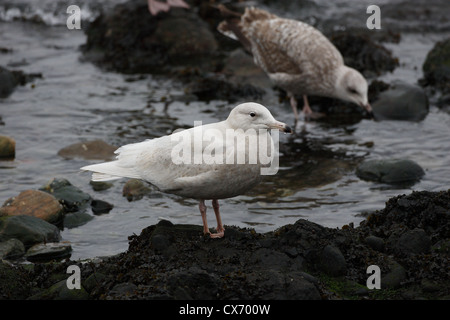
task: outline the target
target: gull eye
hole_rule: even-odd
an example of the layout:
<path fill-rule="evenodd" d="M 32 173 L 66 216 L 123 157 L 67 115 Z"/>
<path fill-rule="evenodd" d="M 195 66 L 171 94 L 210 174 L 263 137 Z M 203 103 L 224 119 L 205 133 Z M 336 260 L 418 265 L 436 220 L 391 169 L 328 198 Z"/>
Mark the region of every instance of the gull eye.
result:
<path fill-rule="evenodd" d="M 347 89 L 350 93 L 355 94 L 357 94 L 358 93 L 356 89 L 350 87 L 350 88 Z"/>
<path fill-rule="evenodd" d="M 256 115 L 256 113 L 255 112 L 251 112 L 248 114 L 252 117 L 255 117 Z"/>

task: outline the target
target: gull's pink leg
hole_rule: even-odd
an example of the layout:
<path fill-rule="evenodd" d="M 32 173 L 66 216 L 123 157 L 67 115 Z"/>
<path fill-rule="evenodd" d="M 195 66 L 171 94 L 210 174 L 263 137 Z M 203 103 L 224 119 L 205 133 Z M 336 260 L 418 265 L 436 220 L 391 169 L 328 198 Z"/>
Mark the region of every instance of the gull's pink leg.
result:
<path fill-rule="evenodd" d="M 170 7 L 167 3 L 162 2 L 155 0 L 148 0 L 148 8 L 151 14 L 155 16 L 160 12 L 162 11 L 166 12 L 169 11 Z"/>
<path fill-rule="evenodd" d="M 303 110 L 302 110 L 305 116 L 305 119 L 309 120 L 310 119 L 318 119 L 324 117 L 325 115 L 324 113 L 316 112 L 312 111 L 312 110 L 310 107 L 308 100 L 307 95 L 303 95 L 303 99 L 304 103 Z"/>
<path fill-rule="evenodd" d="M 222 223 L 219 208 L 219 203 L 217 199 L 214 199 L 213 201 L 212 199 L 212 203 L 216 217 L 217 223 L 217 233 L 215 234 L 211 234 L 211 237 L 214 238 L 220 238 L 224 236 L 224 232 L 225 230 Z"/>
<path fill-rule="evenodd" d="M 167 2 L 169 6 L 174 7 L 180 7 L 188 9 L 190 8 L 190 6 L 182 0 L 168 0 Z"/>
<path fill-rule="evenodd" d="M 297 101 L 295 97 L 292 93 L 288 93 L 288 95 L 290 98 L 290 102 L 292 109 L 294 113 L 295 119 L 295 124 L 297 124 L 299 118 L 298 114 L 297 105 Z"/>
<path fill-rule="evenodd" d="M 309 119 L 309 117 L 313 112 L 310 107 L 309 104 L 308 100 L 307 95 L 303 95 L 303 99 L 304 103 L 303 110 L 302 110 L 305 115 L 306 118 L 306 115 Z"/>
<path fill-rule="evenodd" d="M 199 205 L 199 209 L 201 213 L 203 224 L 203 230 L 204 234 L 210 234 L 210 233 L 207 222 L 206 212 L 206 208 L 204 200 L 200 200 Z"/>

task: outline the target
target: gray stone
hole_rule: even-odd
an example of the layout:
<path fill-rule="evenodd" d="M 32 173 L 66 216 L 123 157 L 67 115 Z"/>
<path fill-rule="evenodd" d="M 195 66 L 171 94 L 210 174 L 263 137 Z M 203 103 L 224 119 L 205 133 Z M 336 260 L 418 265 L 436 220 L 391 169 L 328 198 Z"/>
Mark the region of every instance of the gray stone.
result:
<path fill-rule="evenodd" d="M 0 242 L 0 260 L 3 259 L 16 259 L 24 255 L 25 251 L 25 248 L 23 244 L 20 240 L 13 238 L 6 241 Z"/>
<path fill-rule="evenodd" d="M 65 208 L 66 212 L 73 212 L 81 210 L 84 207 L 91 201 L 91 196 L 80 189 L 72 185 L 67 179 L 61 178 L 55 178 L 39 189 L 45 192 L 52 194 Z"/>
<path fill-rule="evenodd" d="M 384 276 L 382 272 L 381 279 L 381 288 L 384 289 L 396 289 L 400 287 L 402 282 L 407 279 L 406 278 L 406 270 L 399 264 L 396 261 L 393 260 L 389 261 L 389 267 L 390 269 Z"/>
<path fill-rule="evenodd" d="M 380 93 L 377 100 L 372 103 L 373 112 L 376 120 L 396 120 L 419 121 L 423 120 L 427 116 L 429 109 L 429 104 L 427 96 L 422 88 L 418 86 L 402 82 L 397 81 L 392 83 L 388 89 Z"/>
<path fill-rule="evenodd" d="M 421 179 L 425 173 L 423 169 L 418 164 L 411 160 L 393 159 L 389 159 L 387 160 L 369 160 L 365 161 L 358 166 L 356 170 L 356 174 L 360 179 L 390 184 L 413 184 Z"/>
<path fill-rule="evenodd" d="M 72 249 L 70 244 L 60 243 L 41 243 L 35 245 L 28 249 L 25 255 L 26 259 L 33 262 L 36 261 L 47 261 L 55 259 L 60 259 L 65 258 L 70 256 Z"/>
<path fill-rule="evenodd" d="M 88 141 L 76 143 L 63 148 L 58 151 L 58 155 L 66 159 L 70 159 L 79 158 L 91 160 L 112 160 L 115 156 L 114 151 L 118 148 L 101 140 L 94 140 L 92 141 Z"/>
<path fill-rule="evenodd" d="M 405 232 L 401 235 L 395 245 L 395 248 L 397 252 L 408 255 L 411 254 L 419 254 L 426 253 L 430 252 L 431 246 L 431 241 L 430 239 L 423 229 L 416 229 Z"/>
<path fill-rule="evenodd" d="M 0 98 L 4 98 L 10 95 L 14 90 L 17 84 L 16 78 L 12 72 L 0 66 Z"/>
<path fill-rule="evenodd" d="M 68 228 L 69 229 L 77 227 L 85 224 L 90 221 L 95 217 L 87 212 L 79 211 L 78 212 L 74 212 L 65 214 L 64 218 L 63 223 L 64 228 Z"/>
<path fill-rule="evenodd" d="M 41 219 L 31 216 L 20 215 L 18 216 L 12 216 L 0 217 L 0 241 L 4 241 L 15 238 L 19 240 L 27 247 L 37 243 L 46 242 L 55 242 L 60 240 L 60 232 L 57 227 Z"/>
<path fill-rule="evenodd" d="M 341 276 L 345 275 L 347 270 L 345 258 L 339 249 L 331 245 L 327 245 L 322 251 L 319 260 L 319 268 L 324 272 L 331 276 L 338 277 L 336 276 Z"/>
<path fill-rule="evenodd" d="M 372 235 L 365 238 L 365 243 L 374 250 L 381 252 L 385 251 L 384 250 L 384 240 L 381 238 Z"/>

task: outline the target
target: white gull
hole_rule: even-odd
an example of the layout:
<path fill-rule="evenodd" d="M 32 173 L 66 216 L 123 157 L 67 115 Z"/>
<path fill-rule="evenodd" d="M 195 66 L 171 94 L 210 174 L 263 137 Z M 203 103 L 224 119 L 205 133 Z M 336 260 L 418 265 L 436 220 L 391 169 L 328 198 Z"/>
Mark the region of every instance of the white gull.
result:
<path fill-rule="evenodd" d="M 224 237 L 224 228 L 221 220 L 218 200 L 233 197 L 242 194 L 260 182 L 262 169 L 270 165 L 259 156 L 261 146 L 267 146 L 267 155 L 271 157 L 277 156 L 275 146 L 269 129 L 277 129 L 284 132 L 292 132 L 292 129 L 285 124 L 274 119 L 269 110 L 260 104 L 250 102 L 238 105 L 230 113 L 227 119 L 220 122 L 198 126 L 158 138 L 146 140 L 142 142 L 125 145 L 116 150 L 116 160 L 82 167 L 81 170 L 94 172 L 92 176 L 92 181 L 104 181 L 118 179 L 125 177 L 141 179 L 155 186 L 163 192 L 199 200 L 199 207 L 203 222 L 203 229 L 205 234 L 209 234 L 213 237 Z M 207 225 L 205 200 L 211 200 L 217 221 L 217 233 L 211 234 Z M 245 148 L 239 147 L 239 142 L 244 142 Z M 257 158 L 251 159 L 253 154 L 258 154 Z"/>

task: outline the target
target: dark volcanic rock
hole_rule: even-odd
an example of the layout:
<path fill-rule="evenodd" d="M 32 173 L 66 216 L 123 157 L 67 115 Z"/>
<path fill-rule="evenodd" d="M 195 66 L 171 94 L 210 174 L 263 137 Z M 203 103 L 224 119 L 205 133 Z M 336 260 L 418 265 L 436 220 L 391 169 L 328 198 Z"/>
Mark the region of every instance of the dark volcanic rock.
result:
<path fill-rule="evenodd" d="M 211 60 L 217 48 L 217 44 L 208 24 L 200 19 L 194 12 L 174 9 L 167 14 L 162 14 L 155 16 L 149 14 L 146 2 L 138 1 L 130 1 L 115 6 L 112 12 L 102 14 L 92 22 L 86 30 L 87 42 L 83 49 L 86 58 L 113 69 L 125 73 L 154 73 L 167 72 L 173 66 L 182 66 L 204 67 L 209 70 L 214 67 Z"/>
<path fill-rule="evenodd" d="M 400 64 L 397 58 L 393 57 L 390 51 L 380 44 L 374 42 L 370 35 L 359 34 L 357 33 L 339 31 L 341 32 L 335 32 L 329 36 L 330 41 L 334 44 L 341 53 L 344 58 L 345 64 L 356 69 L 366 76 L 370 76 L 379 75 L 386 72 L 391 72 Z"/>
<path fill-rule="evenodd" d="M 450 38 L 436 43 L 432 50 L 428 54 L 423 65 L 424 78 L 420 81 L 425 86 L 432 86 L 440 90 L 445 94 L 450 93 Z"/>
<path fill-rule="evenodd" d="M 292 299 L 300 300 L 313 299 L 400 299 L 419 298 L 444 299 L 450 295 L 450 283 L 448 279 L 450 231 L 450 190 L 439 192 L 418 192 L 393 198 L 388 201 L 385 209 L 373 213 L 357 227 L 347 226 L 341 229 L 327 228 L 302 219 L 271 232 L 260 234 L 251 230 L 225 225 L 225 238 L 213 239 L 203 236 L 201 225 L 176 225 L 164 220 L 142 230 L 141 234 L 131 236 L 128 251 L 102 260 L 79 264 L 81 271 L 82 298 L 97 299 Z M 26 271 L 23 266 L 9 267 L 0 266 L 0 293 L 10 297 L 41 299 L 59 299 L 70 293 L 62 291 L 61 276 L 74 261 L 67 260 L 60 263 L 36 264 L 31 271 Z M 371 265 L 378 265 L 381 271 L 381 290 L 367 290 L 366 283 L 368 276 L 366 270 Z M 24 286 L 16 286 L 23 279 L 34 279 Z M 380 243 L 386 243 L 383 252 L 378 251 Z M 375 238 L 377 245 L 369 244 L 369 238 Z M 11 279 L 10 273 L 18 275 Z"/>

